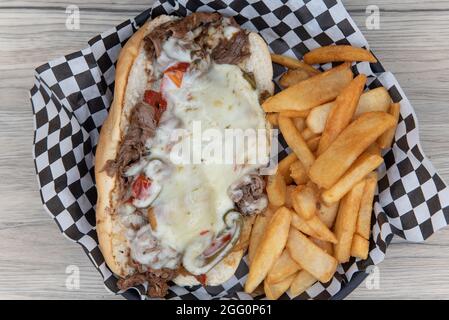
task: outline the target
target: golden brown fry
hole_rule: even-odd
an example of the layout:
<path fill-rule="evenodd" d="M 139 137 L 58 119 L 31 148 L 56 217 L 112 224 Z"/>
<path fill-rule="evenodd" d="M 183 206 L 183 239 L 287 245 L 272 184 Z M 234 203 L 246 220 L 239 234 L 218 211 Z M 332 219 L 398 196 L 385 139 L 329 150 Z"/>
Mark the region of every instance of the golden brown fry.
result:
<path fill-rule="evenodd" d="M 295 228 L 303 233 L 313 237 L 317 238 L 319 237 L 312 228 L 308 225 L 307 221 L 299 216 L 296 212 L 292 212 L 292 217 L 291 226 Z"/>
<path fill-rule="evenodd" d="M 321 221 L 317 215 L 314 215 L 314 216 L 306 221 L 310 228 L 314 231 L 315 237 L 316 238 L 320 240 L 329 242 L 334 243 L 334 244 L 338 242 L 336 237 L 332 231 Z"/>
<path fill-rule="evenodd" d="M 318 155 L 322 154 L 348 125 L 352 119 L 365 85 L 367 77 L 363 73 L 354 78 L 348 86 L 344 88 L 340 95 L 336 98 L 334 107 L 331 110 L 326 122 L 325 128 L 321 136 L 320 143 L 317 152 Z"/>
<path fill-rule="evenodd" d="M 278 260 L 274 264 L 270 270 L 265 280 L 267 282 L 271 284 L 277 283 L 296 273 L 300 268 L 298 264 L 291 258 L 289 252 L 285 248 Z"/>
<path fill-rule="evenodd" d="M 286 67 L 290 69 L 302 69 L 310 73 L 311 74 L 318 74 L 321 72 L 320 71 L 305 63 L 294 58 L 289 57 L 275 54 L 271 54 L 271 58 L 273 62 L 281 65 Z"/>
<path fill-rule="evenodd" d="M 252 215 L 250 216 L 245 216 L 243 220 L 243 225 L 239 240 L 233 249 L 233 251 L 237 251 L 241 250 L 246 251 L 247 247 L 248 249 L 250 239 L 251 231 L 253 225 L 256 217 L 256 215 Z"/>
<path fill-rule="evenodd" d="M 293 274 L 281 281 L 276 283 L 269 283 L 269 282 L 265 280 L 264 283 L 264 289 L 267 299 L 272 300 L 276 300 L 284 294 L 288 289 L 291 285 L 292 282 L 296 276 L 296 272 L 295 274 Z"/>
<path fill-rule="evenodd" d="M 331 111 L 331 110 L 335 105 L 335 101 L 332 101 L 316 107 L 312 109 L 307 117 L 306 122 L 308 128 L 313 132 L 317 134 L 321 134 L 324 130 L 328 116 Z"/>
<path fill-rule="evenodd" d="M 265 211 L 265 212 L 257 215 L 251 231 L 250 239 L 249 243 L 248 252 L 248 261 L 250 265 L 254 257 L 258 247 L 265 233 L 266 227 L 271 219 L 275 211 L 274 212 L 269 206 Z"/>
<path fill-rule="evenodd" d="M 356 229 L 357 219 L 364 188 L 365 182 L 364 180 L 360 182 L 341 200 L 339 210 L 335 224 L 334 229 L 335 234 L 338 240 L 338 243 L 334 245 L 334 256 L 341 264 L 349 261 L 351 253 L 352 240 Z"/>
<path fill-rule="evenodd" d="M 351 256 L 362 259 L 364 260 L 368 258 L 369 248 L 369 241 L 366 239 L 357 234 L 354 234 L 352 241 L 351 250 Z"/>
<path fill-rule="evenodd" d="M 331 242 L 325 241 L 312 237 L 308 238 L 328 254 L 332 256 L 333 256 L 333 245 Z"/>
<path fill-rule="evenodd" d="M 274 126 L 278 126 L 278 118 L 279 114 L 277 113 L 268 113 L 266 116 L 267 121 L 272 125 Z"/>
<path fill-rule="evenodd" d="M 279 112 L 287 110 L 308 110 L 315 107 L 335 99 L 340 93 L 349 83 L 352 80 L 353 74 L 350 68 L 350 64 L 346 63 L 294 85 L 267 99 L 262 105 L 265 112 Z"/>
<path fill-rule="evenodd" d="M 308 74 L 310 73 L 305 70 L 301 69 L 291 69 L 282 75 L 279 81 L 280 84 L 283 88 L 287 88 L 300 82 L 309 78 L 314 75 Z"/>
<path fill-rule="evenodd" d="M 385 131 L 394 126 L 395 120 L 393 116 L 383 112 L 370 112 L 362 115 L 348 126 L 337 138 L 323 154 L 319 156 L 309 170 L 309 178 L 320 187 L 327 189 L 334 185 L 338 180 L 349 168 L 365 149 L 379 137 Z"/>
<path fill-rule="evenodd" d="M 304 58 L 304 62 L 310 65 L 315 64 L 320 64 L 332 62 L 348 62 L 367 61 L 373 63 L 377 62 L 377 59 L 373 56 L 371 52 L 365 49 L 361 48 L 354 47 L 347 45 L 334 45 L 328 46 L 320 47 L 309 52 L 305 54 Z"/>
<path fill-rule="evenodd" d="M 301 132 L 304 130 L 305 126 L 305 119 L 303 118 L 297 117 L 299 118 L 293 118 L 293 122 L 298 131 Z"/>
<path fill-rule="evenodd" d="M 294 182 L 298 185 L 306 184 L 308 180 L 307 172 L 302 163 L 298 160 L 297 159 L 290 167 L 290 175 Z"/>
<path fill-rule="evenodd" d="M 321 137 L 322 136 L 316 136 L 306 141 L 307 144 L 309 148 L 312 152 L 315 152 L 318 148 Z"/>
<path fill-rule="evenodd" d="M 359 182 L 365 178 L 368 174 L 380 166 L 383 161 L 382 156 L 370 154 L 365 152 L 358 158 L 350 168 L 338 181 L 334 186 L 327 190 L 322 193 L 322 198 L 326 204 L 330 204 L 339 201 L 347 193 Z"/>
<path fill-rule="evenodd" d="M 297 110 L 286 110 L 280 112 L 280 115 L 290 118 L 305 118 L 308 116 L 309 112 L 309 110 L 295 111 Z"/>
<path fill-rule="evenodd" d="M 297 157 L 295 153 L 293 152 L 287 156 L 279 162 L 277 172 L 283 176 L 285 180 L 286 184 L 291 184 L 292 180 L 290 176 L 290 168 L 291 164 L 297 161 Z"/>
<path fill-rule="evenodd" d="M 301 270 L 295 277 L 291 284 L 289 292 L 290 296 L 293 297 L 299 296 L 301 294 L 309 288 L 316 282 L 317 282 L 317 279 L 308 272 L 305 270 Z"/>
<path fill-rule="evenodd" d="M 296 128 L 293 122 L 290 118 L 285 117 L 281 115 L 279 118 L 279 128 L 285 140 L 295 154 L 302 163 L 307 171 L 313 163 L 315 159 L 315 157 L 308 147 L 305 141 L 302 137 L 300 133 Z"/>
<path fill-rule="evenodd" d="M 395 118 L 396 122 L 396 126 L 388 130 L 382 135 L 379 138 L 377 142 L 379 146 L 381 149 L 385 149 L 390 148 L 395 135 L 396 129 L 400 114 L 400 105 L 399 103 L 395 103 L 391 105 L 389 113 Z"/>
<path fill-rule="evenodd" d="M 370 237 L 371 225 L 371 221 L 373 205 L 373 201 L 376 188 L 377 184 L 378 177 L 376 172 L 371 172 L 365 180 L 365 185 L 359 211 L 356 230 L 356 233 L 368 240 Z"/>
<path fill-rule="evenodd" d="M 287 208 L 282 207 L 277 210 L 267 226 L 264 236 L 257 250 L 250 267 L 248 277 L 245 286 L 245 292 L 249 293 L 253 292 L 266 276 L 276 260 L 279 258 L 287 242 L 291 219 L 291 213 Z"/>
<path fill-rule="evenodd" d="M 381 150 L 377 143 L 375 142 L 374 142 L 366 149 L 365 153 L 369 153 L 368 154 L 381 156 Z"/>
<path fill-rule="evenodd" d="M 292 199 L 293 207 L 297 214 L 303 218 L 303 219 L 308 220 L 314 217 L 317 210 L 317 203 L 318 201 L 317 196 L 313 189 L 307 186 L 299 186 L 295 188 L 292 194 Z"/>
<path fill-rule="evenodd" d="M 286 184 L 283 175 L 279 174 L 275 174 L 268 177 L 266 189 L 269 202 L 274 205 L 276 206 L 280 206 L 284 205 L 285 201 L 286 191 Z"/>
<path fill-rule="evenodd" d="M 317 136 L 317 134 L 316 134 L 309 129 L 310 128 L 305 128 L 301 133 L 302 137 L 303 135 L 304 140 L 308 140 L 313 138 Z"/>
<path fill-rule="evenodd" d="M 331 279 L 335 272 L 338 264 L 335 258 L 325 252 L 300 232 L 293 228 L 289 232 L 287 247 L 291 256 L 301 267 L 303 269 L 307 271 L 320 281 L 324 283 L 328 282 Z"/>
<path fill-rule="evenodd" d="M 334 224 L 338 211 L 339 206 L 339 202 L 331 203 L 333 204 L 328 205 L 323 202 L 320 202 L 318 206 L 318 216 L 323 223 L 329 228 L 332 228 Z"/>
<path fill-rule="evenodd" d="M 362 114 L 368 112 L 380 111 L 387 112 L 389 108 L 391 103 L 391 99 L 389 94 L 387 90 L 383 87 L 379 87 L 372 90 L 365 92 L 361 97 L 356 111 L 353 118 L 356 118 Z"/>
<path fill-rule="evenodd" d="M 285 207 L 291 209 L 293 205 L 292 200 L 292 194 L 295 188 L 295 186 L 294 185 L 290 185 L 286 187 L 286 194 Z"/>

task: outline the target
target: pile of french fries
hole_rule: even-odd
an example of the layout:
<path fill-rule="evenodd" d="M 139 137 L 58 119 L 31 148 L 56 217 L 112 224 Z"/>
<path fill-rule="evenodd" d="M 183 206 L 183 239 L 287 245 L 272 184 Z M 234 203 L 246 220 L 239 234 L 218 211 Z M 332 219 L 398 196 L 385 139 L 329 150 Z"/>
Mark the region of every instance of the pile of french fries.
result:
<path fill-rule="evenodd" d="M 331 280 L 336 271 L 338 264 L 347 262 L 353 257 L 364 259 L 368 258 L 373 200 L 378 178 L 375 170 L 384 162 L 380 151 L 391 146 L 399 117 L 400 105 L 392 102 L 386 88 L 379 88 L 363 93 L 367 77 L 362 74 L 355 76 L 351 70 L 351 63 L 358 61 L 376 62 L 375 58 L 368 50 L 346 46 L 328 46 L 307 53 L 302 61 L 278 55 L 272 55 L 273 62 L 286 66 L 288 70 L 279 81 L 284 90 L 262 103 L 268 119 L 274 126 L 278 126 L 292 152 L 278 164 L 276 174 L 268 177 L 266 189 L 269 201 L 268 209 L 255 219 L 249 240 L 248 257 L 250 268 L 245 287 L 246 292 L 256 294 L 265 293 L 268 299 L 277 299 L 288 290 L 290 297 L 298 296 L 318 281 L 325 283 Z M 344 62 L 338 66 L 323 73 L 311 65 L 329 62 Z"/>

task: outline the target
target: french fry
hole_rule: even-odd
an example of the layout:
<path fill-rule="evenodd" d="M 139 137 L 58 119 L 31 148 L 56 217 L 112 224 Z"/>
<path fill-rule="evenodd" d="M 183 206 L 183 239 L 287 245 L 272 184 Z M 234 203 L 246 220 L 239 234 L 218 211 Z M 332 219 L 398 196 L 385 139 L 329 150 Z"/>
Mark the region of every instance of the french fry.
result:
<path fill-rule="evenodd" d="M 364 180 L 360 182 L 341 200 L 339 210 L 335 224 L 334 229 L 335 234 L 338 240 L 338 243 L 334 245 L 334 256 L 341 264 L 349 261 L 351 254 L 351 249 L 353 236 L 356 230 L 356 225 L 365 183 Z"/>
<path fill-rule="evenodd" d="M 309 148 L 312 152 L 315 152 L 318 148 L 321 136 L 316 136 L 306 141 L 307 144 Z"/>
<path fill-rule="evenodd" d="M 278 118 L 279 114 L 277 113 L 270 113 L 266 115 L 266 118 L 268 122 L 274 126 L 278 126 Z"/>
<path fill-rule="evenodd" d="M 305 63 L 294 58 L 289 57 L 275 54 L 271 54 L 271 58 L 273 62 L 281 65 L 286 67 L 290 69 L 301 69 L 306 71 L 310 73 L 311 74 L 318 74 L 321 72 L 320 71 Z"/>
<path fill-rule="evenodd" d="M 395 135 L 397 123 L 399 119 L 400 113 L 400 104 L 398 103 L 393 103 L 390 108 L 390 109 L 389 113 L 394 117 L 396 121 L 396 125 L 395 127 L 388 130 L 382 135 L 379 138 L 377 142 L 379 146 L 381 149 L 385 149 L 390 148 Z"/>
<path fill-rule="evenodd" d="M 256 215 L 252 215 L 250 216 L 245 216 L 243 219 L 243 226 L 241 232 L 240 237 L 237 243 L 233 249 L 233 251 L 237 251 L 241 250 L 246 251 L 247 247 L 248 249 L 250 239 L 251 231 L 253 225 L 256 217 Z"/>
<path fill-rule="evenodd" d="M 301 185 L 306 183 L 308 179 L 307 172 L 302 163 L 298 160 L 297 159 L 290 167 L 290 176 L 297 185 Z"/>
<path fill-rule="evenodd" d="M 249 243 L 248 252 L 248 259 L 250 266 L 258 247 L 265 233 L 266 227 L 271 219 L 275 211 L 274 211 L 269 207 L 262 213 L 257 215 L 251 231 L 250 239 Z"/>
<path fill-rule="evenodd" d="M 301 111 L 293 110 L 285 110 L 280 112 L 281 115 L 290 118 L 305 118 L 308 116 L 309 112 L 309 110 L 299 110 Z"/>
<path fill-rule="evenodd" d="M 381 156 L 381 149 L 377 143 L 373 143 L 366 149 L 365 153 L 367 153 L 371 155 L 376 155 Z"/>
<path fill-rule="evenodd" d="M 300 133 L 296 128 L 293 122 L 290 118 L 285 117 L 281 115 L 279 118 L 279 128 L 285 140 L 295 154 L 302 163 L 307 171 L 315 160 L 315 157 L 308 147 L 305 141 L 302 137 Z"/>
<path fill-rule="evenodd" d="M 291 164 L 297 161 L 297 157 L 295 153 L 292 152 L 278 163 L 278 167 L 277 172 L 283 176 L 285 180 L 286 184 L 291 184 L 292 180 L 290 176 L 290 168 Z"/>
<path fill-rule="evenodd" d="M 293 274 L 281 281 L 276 283 L 269 283 L 269 282 L 265 280 L 264 283 L 264 289 L 267 299 L 272 300 L 276 300 L 280 297 L 288 290 L 291 285 L 292 282 L 296 276 L 296 272 L 295 274 Z"/>
<path fill-rule="evenodd" d="M 379 87 L 372 90 L 365 92 L 361 97 L 356 111 L 354 115 L 354 119 L 358 117 L 362 114 L 367 112 L 371 112 L 378 111 L 388 112 L 391 102 L 391 98 L 387 90 L 383 87 Z"/>
<path fill-rule="evenodd" d="M 291 213 L 287 208 L 281 207 L 276 212 L 268 224 L 264 235 L 252 261 L 249 271 L 247 280 L 245 284 L 245 292 L 249 293 L 253 292 L 266 276 L 276 260 L 279 258 L 286 244 L 288 237 L 291 219 Z"/>
<path fill-rule="evenodd" d="M 370 112 L 362 115 L 351 123 L 337 138 L 323 154 L 319 156 L 310 168 L 309 173 L 309 178 L 321 188 L 328 189 L 335 184 L 338 180 L 349 168 L 365 149 L 379 137 L 384 132 L 394 126 L 395 121 L 394 117 L 384 112 Z"/>
<path fill-rule="evenodd" d="M 328 254 L 332 256 L 333 256 L 333 245 L 331 242 L 325 241 L 312 237 L 308 238 Z"/>
<path fill-rule="evenodd" d="M 302 136 L 304 140 L 308 140 L 317 136 L 317 134 L 316 134 L 309 129 L 310 128 L 305 128 L 301 133 Z"/>
<path fill-rule="evenodd" d="M 316 238 L 320 237 L 315 232 L 309 225 L 306 220 L 302 218 L 297 214 L 294 212 L 292 212 L 292 218 L 291 223 L 292 227 L 293 227 L 305 234 L 306 234 L 315 238 Z"/>
<path fill-rule="evenodd" d="M 286 207 L 290 209 L 291 209 L 293 205 L 292 198 L 292 194 L 295 188 L 295 186 L 294 185 L 290 185 L 286 187 L 286 191 L 285 206 Z"/>
<path fill-rule="evenodd" d="M 314 216 L 306 221 L 309 226 L 313 231 L 315 235 L 315 239 L 316 238 L 320 240 L 329 242 L 334 244 L 338 242 L 336 237 L 332 231 L 330 231 L 328 227 L 321 221 L 317 215 L 314 215 Z"/>
<path fill-rule="evenodd" d="M 365 49 L 361 48 L 354 47 L 349 45 L 333 45 L 331 46 L 325 46 L 317 48 L 309 52 L 304 55 L 304 62 L 310 65 L 315 64 L 320 64 L 332 62 L 346 62 L 367 61 L 373 63 L 377 62 L 377 59 L 373 56 L 371 52 Z"/>
<path fill-rule="evenodd" d="M 365 180 L 365 185 L 359 211 L 356 230 L 356 233 L 368 240 L 370 239 L 371 222 L 373 203 L 374 196 L 377 184 L 378 177 L 376 172 L 371 172 Z"/>
<path fill-rule="evenodd" d="M 362 259 L 364 260 L 368 258 L 369 248 L 369 240 L 368 240 L 357 234 L 354 234 L 352 241 L 351 250 L 351 256 Z"/>
<path fill-rule="evenodd" d="M 335 103 L 330 112 L 326 122 L 325 128 L 321 136 L 321 137 L 317 152 L 318 155 L 322 154 L 348 125 L 352 119 L 365 85 L 367 77 L 363 74 L 360 74 L 350 82 L 348 86 L 344 88 L 340 95 L 336 98 Z"/>
<path fill-rule="evenodd" d="M 293 207 L 296 213 L 301 217 L 306 220 L 308 220 L 314 217 L 317 209 L 317 203 L 318 201 L 316 193 L 310 187 L 304 186 L 299 186 L 295 188 L 292 194 L 292 199 Z"/>
<path fill-rule="evenodd" d="M 278 260 L 274 264 L 270 270 L 265 280 L 267 282 L 271 284 L 277 283 L 284 280 L 295 273 L 300 270 L 299 265 L 291 258 L 289 252 L 285 248 Z"/>
<path fill-rule="evenodd" d="M 333 204 L 328 205 L 323 202 L 320 202 L 318 206 L 318 212 L 317 214 L 320 219 L 328 228 L 332 228 L 334 224 L 338 211 L 339 206 L 339 202 L 331 203 Z"/>
<path fill-rule="evenodd" d="M 283 175 L 279 174 L 275 174 L 270 176 L 268 176 L 266 189 L 269 202 L 274 205 L 276 206 L 280 206 L 284 205 L 285 201 L 286 191 L 286 184 Z"/>
<path fill-rule="evenodd" d="M 326 204 L 330 204 L 339 201 L 347 193 L 359 182 L 364 179 L 367 175 L 378 167 L 383 161 L 382 156 L 370 154 L 365 152 L 357 159 L 351 167 L 338 181 L 334 186 L 327 190 L 322 193 L 322 198 Z"/>
<path fill-rule="evenodd" d="M 304 270 L 302 270 L 298 272 L 291 284 L 289 291 L 290 296 L 293 297 L 299 296 L 301 294 L 309 288 L 315 283 L 317 282 L 317 279 L 308 272 Z"/>
<path fill-rule="evenodd" d="M 310 73 L 303 69 L 291 69 L 282 75 L 279 81 L 280 85 L 284 88 L 287 88 L 298 83 L 311 77 L 312 76 Z"/>
<path fill-rule="evenodd" d="M 293 118 L 293 122 L 298 131 L 302 132 L 304 130 L 305 126 L 305 119 L 303 118 L 297 117 L 299 118 Z"/>
<path fill-rule="evenodd" d="M 334 274 L 337 268 L 337 260 L 333 257 L 325 252 L 299 231 L 293 228 L 292 228 L 289 233 L 288 237 L 287 248 L 292 258 L 304 269 L 320 281 L 324 283 L 328 282 Z"/>
<path fill-rule="evenodd" d="M 275 95 L 267 99 L 262 105 L 265 112 L 281 112 L 287 110 L 308 110 L 327 102 L 334 100 L 352 79 L 353 74 L 350 68 L 350 64 L 346 63 L 303 81 L 286 89 Z"/>
<path fill-rule="evenodd" d="M 390 107 L 391 99 L 387 90 L 384 87 L 380 87 L 366 92 L 361 95 L 357 108 L 353 117 L 356 118 L 363 113 L 376 111 L 380 111 L 387 112 L 389 107 Z M 319 134 L 323 132 L 325 127 L 328 116 L 332 107 L 334 106 L 335 102 L 333 101 L 328 103 L 318 106 L 312 109 L 307 117 L 306 121 L 307 127 L 311 129 L 315 133 Z"/>

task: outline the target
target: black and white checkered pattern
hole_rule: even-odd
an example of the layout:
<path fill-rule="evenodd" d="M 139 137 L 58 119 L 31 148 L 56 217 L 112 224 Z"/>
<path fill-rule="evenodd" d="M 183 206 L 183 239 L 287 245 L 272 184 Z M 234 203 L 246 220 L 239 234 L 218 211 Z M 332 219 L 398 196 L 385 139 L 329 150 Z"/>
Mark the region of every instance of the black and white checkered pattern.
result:
<path fill-rule="evenodd" d="M 52 61 L 36 69 L 35 84 L 31 91 L 31 100 L 34 114 L 35 132 L 33 152 L 42 201 L 46 210 L 54 219 L 63 234 L 81 245 L 101 274 L 108 289 L 117 293 L 116 279 L 106 265 L 99 249 L 95 228 L 95 204 L 97 199 L 93 168 L 95 149 L 101 125 L 105 119 L 113 96 L 115 67 L 119 52 L 126 41 L 147 18 L 166 13 L 182 16 L 197 11 L 216 11 L 235 18 L 244 28 L 256 31 L 265 39 L 273 52 L 300 58 L 311 49 L 329 44 L 349 44 L 359 47 L 369 47 L 367 42 L 340 2 L 336 0 L 290 1 L 271 0 L 267 1 L 234 1 L 162 0 L 140 15 L 92 39 L 86 49 Z M 393 147 L 384 154 L 385 163 L 379 170 L 378 193 L 376 197 L 369 258 L 363 261 L 354 259 L 338 268 L 338 272 L 328 284 L 317 283 L 298 298 L 303 299 L 329 299 L 345 288 L 356 273 L 379 263 L 384 259 L 387 247 L 393 236 L 397 235 L 411 241 L 422 241 L 449 223 L 449 191 L 420 147 L 417 120 L 413 109 L 393 75 L 385 71 L 380 63 L 370 64 L 365 62 L 354 65 L 353 72 L 368 74 L 368 88 L 383 86 L 388 89 L 393 101 L 401 103 L 401 115 Z M 242 291 L 248 270 L 245 257 L 232 279 L 220 286 L 184 288 L 171 286 L 167 299 L 253 299 Z M 278 77 L 285 69 L 275 64 L 275 76 Z M 143 299 L 144 286 L 136 288 Z M 281 158 L 289 152 L 288 148 L 280 153 Z M 332 65 L 324 65 L 325 70 Z M 285 294 L 282 299 L 290 299 Z"/>

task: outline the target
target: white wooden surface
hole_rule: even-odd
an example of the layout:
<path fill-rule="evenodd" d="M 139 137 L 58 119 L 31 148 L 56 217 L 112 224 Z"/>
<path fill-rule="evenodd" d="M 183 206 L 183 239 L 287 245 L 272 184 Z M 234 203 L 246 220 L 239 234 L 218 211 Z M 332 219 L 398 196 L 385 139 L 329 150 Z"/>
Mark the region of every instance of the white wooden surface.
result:
<path fill-rule="evenodd" d="M 32 137 L 33 133 L 29 91 L 32 85 L 34 68 L 51 59 L 83 48 L 91 37 L 147 8 L 151 1 L 145 0 L 72 0 L 31 1 L 0 0 L 0 299 L 58 299 L 119 299 L 105 290 L 100 277 L 80 247 L 61 236 L 56 226 L 42 208 L 39 196 L 31 153 Z M 385 67 L 395 74 L 415 108 L 420 120 L 421 139 L 424 149 L 445 180 L 449 182 L 449 145 L 447 141 L 449 113 L 448 93 L 449 83 L 449 1 L 387 0 L 346 0 L 345 4 Z M 410 299 L 414 298 L 449 299 L 449 229 L 440 232 L 423 244 L 411 244 L 397 239 L 389 248 L 386 259 L 380 266 L 380 288 L 369 291 L 364 283 L 350 295 L 348 299 Z M 65 7 L 73 3 L 79 5 L 81 12 L 81 30 L 72 31 L 65 29 Z M 377 4 L 381 11 L 381 30 L 365 30 L 365 7 L 370 4 Z M 80 271 L 80 289 L 68 290 L 66 286 L 66 268 L 71 265 L 78 266 Z"/>

